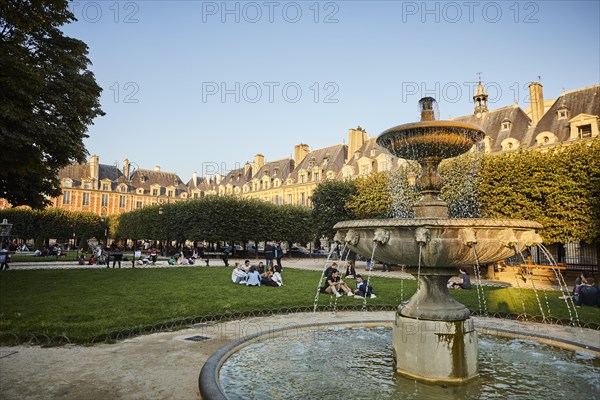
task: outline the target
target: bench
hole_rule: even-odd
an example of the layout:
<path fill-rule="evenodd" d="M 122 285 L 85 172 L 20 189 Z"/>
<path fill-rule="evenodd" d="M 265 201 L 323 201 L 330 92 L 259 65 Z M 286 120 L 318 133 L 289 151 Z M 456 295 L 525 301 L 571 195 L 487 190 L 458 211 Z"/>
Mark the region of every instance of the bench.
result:
<path fill-rule="evenodd" d="M 224 262 L 226 267 L 229 265 L 228 260 L 229 254 L 225 252 L 203 252 L 201 256 L 201 258 L 205 260 L 206 264 L 206 266 L 209 266 L 210 259 L 222 259 Z"/>

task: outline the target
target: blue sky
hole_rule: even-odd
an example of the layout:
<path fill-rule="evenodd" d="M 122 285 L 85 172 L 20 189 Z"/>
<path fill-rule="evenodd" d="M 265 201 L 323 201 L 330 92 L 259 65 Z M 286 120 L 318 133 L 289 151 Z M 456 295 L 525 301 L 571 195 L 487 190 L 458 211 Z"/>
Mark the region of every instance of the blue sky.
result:
<path fill-rule="evenodd" d="M 141 168 L 152 169 L 156 164 L 187 181 L 193 172 L 225 172 L 251 160 L 256 153 L 263 153 L 267 161 L 291 156 L 294 144 L 305 143 L 316 149 L 346 141 L 348 129 L 361 125 L 373 137 L 390 127 L 418 120 L 417 101 L 426 95 L 437 98 L 442 119 L 472 113 L 472 95 L 479 73 L 488 90 L 492 109 L 518 102 L 524 109 L 528 104 L 527 85 L 541 77 L 545 98 L 557 98 L 561 92 L 600 83 L 600 10 L 598 1 L 459 1 L 455 2 L 389 1 L 226 1 L 71 1 L 71 9 L 78 21 L 64 27 L 66 34 L 88 43 L 92 68 L 103 91 L 101 102 L 106 115 L 96 119 L 85 142 L 89 153 L 99 155 L 102 164 L 119 164 L 126 158 Z"/>

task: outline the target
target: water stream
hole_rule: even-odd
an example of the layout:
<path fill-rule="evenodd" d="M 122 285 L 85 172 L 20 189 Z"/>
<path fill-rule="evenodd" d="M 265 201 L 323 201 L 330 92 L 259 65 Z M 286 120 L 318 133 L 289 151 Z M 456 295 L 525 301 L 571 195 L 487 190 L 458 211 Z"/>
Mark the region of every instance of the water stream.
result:
<path fill-rule="evenodd" d="M 481 277 L 480 266 L 475 243 L 471 247 L 476 261 L 474 269 L 476 278 L 476 285 L 478 298 L 479 310 L 484 315 L 488 316 L 487 304 L 484 293 Z M 483 309 L 481 308 L 483 303 Z"/>
<path fill-rule="evenodd" d="M 371 260 L 370 266 L 371 267 L 367 269 L 367 277 L 366 282 L 367 288 L 368 288 L 370 284 L 371 272 L 374 267 L 375 260 L 374 257 L 375 252 L 377 247 L 377 243 L 375 242 L 373 247 L 370 262 Z M 367 291 L 366 291 L 364 296 L 362 300 L 363 300 L 363 306 L 362 310 L 365 311 L 367 310 Z"/>
<path fill-rule="evenodd" d="M 549 264 L 551 266 L 556 278 L 563 298 L 565 302 L 571 323 L 574 326 L 580 326 L 579 318 L 577 310 L 569 289 L 560 270 L 557 269 L 558 265 L 554 258 L 543 244 L 538 244 L 538 247 L 546 257 Z"/>
<path fill-rule="evenodd" d="M 514 247 L 515 248 L 515 252 L 519 254 L 521 257 L 523 261 L 523 265 L 525 266 L 525 269 L 529 278 L 531 282 L 532 288 L 536 297 L 540 311 L 541 312 L 543 321 L 546 321 L 546 317 L 541 301 L 539 297 L 538 291 L 536 287 L 534 282 L 533 275 L 523 254 L 523 253 L 518 250 L 517 244 L 515 244 Z"/>
<path fill-rule="evenodd" d="M 326 270 L 329 266 L 330 262 L 332 256 L 336 249 L 332 246 L 322 270 L 322 271 L 318 284 L 314 300 L 313 308 L 313 312 L 316 312 L 318 307 L 318 302 L 320 294 L 320 290 L 323 285 L 323 279 L 327 277 L 324 277 L 324 275 Z M 343 254 L 346 248 L 345 244 L 340 254 Z M 347 259 L 347 254 L 346 257 Z"/>

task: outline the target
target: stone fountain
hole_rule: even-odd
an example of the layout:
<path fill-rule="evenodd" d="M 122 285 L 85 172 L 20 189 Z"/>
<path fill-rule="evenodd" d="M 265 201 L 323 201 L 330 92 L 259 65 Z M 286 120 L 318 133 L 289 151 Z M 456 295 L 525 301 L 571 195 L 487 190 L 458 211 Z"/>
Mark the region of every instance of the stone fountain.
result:
<path fill-rule="evenodd" d="M 448 218 L 448 205 L 438 197 L 444 182 L 437 170 L 441 160 L 458 156 L 470 150 L 476 143 L 484 138 L 484 132 L 474 125 L 450 121 L 436 121 L 434 115 L 435 100 L 429 97 L 420 99 L 421 121 L 397 126 L 382 133 L 377 139 L 377 143 L 398 157 L 418 161 L 422 171 L 416 182 L 423 196 L 414 207 L 415 219 L 387 219 L 347 221 L 336 224 L 336 241 L 345 243 L 354 252 L 383 262 L 406 265 L 418 279 L 418 289 L 411 299 L 398 307 L 393 330 L 393 346 L 396 369 L 399 373 L 422 380 L 446 382 L 461 382 L 476 376 L 478 369 L 478 353 L 477 336 L 469 310 L 450 295 L 447 286 L 448 279 L 455 274 L 458 267 L 490 263 L 509 257 L 529 246 L 543 242 L 535 230 L 543 227 L 538 223 L 524 220 Z"/>

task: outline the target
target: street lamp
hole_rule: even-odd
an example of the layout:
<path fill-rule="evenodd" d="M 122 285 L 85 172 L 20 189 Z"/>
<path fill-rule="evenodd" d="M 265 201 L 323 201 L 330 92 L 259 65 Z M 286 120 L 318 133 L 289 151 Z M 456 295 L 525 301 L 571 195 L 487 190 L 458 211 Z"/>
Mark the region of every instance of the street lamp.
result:
<path fill-rule="evenodd" d="M 164 212 L 164 204 L 169 204 L 169 197 L 163 194 L 157 196 L 157 204 L 159 204 L 158 214 L 162 216 Z M 167 236 L 166 245 L 166 251 L 168 254 L 169 241 Z"/>
<path fill-rule="evenodd" d="M 164 204 L 169 204 L 169 197 L 163 194 L 164 195 L 159 195 L 156 197 L 157 201 L 157 203 L 159 206 L 159 214 L 162 215 L 164 211 L 164 207 L 163 209 Z"/>
<path fill-rule="evenodd" d="M 2 246 L 4 243 L 4 238 L 10 236 L 10 234 L 13 224 L 8 223 L 7 219 L 3 219 L 3 221 L 0 225 L 0 234 L 2 242 Z"/>

